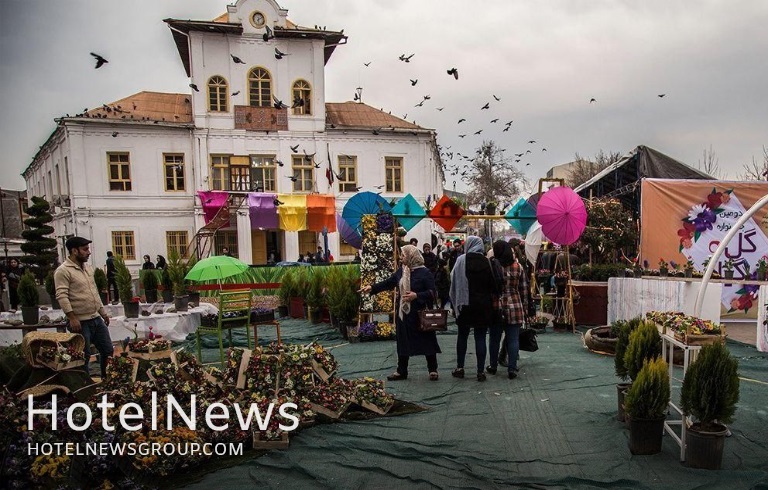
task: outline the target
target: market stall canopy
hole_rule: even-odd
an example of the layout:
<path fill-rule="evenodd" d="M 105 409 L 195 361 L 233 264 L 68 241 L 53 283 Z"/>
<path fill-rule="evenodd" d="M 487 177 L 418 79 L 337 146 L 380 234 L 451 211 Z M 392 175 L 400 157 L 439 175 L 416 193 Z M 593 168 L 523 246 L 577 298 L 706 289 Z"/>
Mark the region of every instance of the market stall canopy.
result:
<path fill-rule="evenodd" d="M 406 231 L 410 230 L 426 217 L 427 213 L 410 193 L 398 201 L 396 205 L 392 209 L 392 213 L 397 219 L 399 225 L 403 227 Z"/>
<path fill-rule="evenodd" d="M 505 218 L 516 231 L 521 234 L 525 234 L 536 220 L 536 211 L 533 206 L 530 205 L 526 199 L 520 198 L 505 215 Z"/>
<path fill-rule="evenodd" d="M 545 236 L 551 241 L 563 245 L 570 245 L 579 239 L 586 225 L 587 215 L 583 200 L 570 187 L 560 186 L 552 188 L 543 194 L 538 204 L 536 215 Z"/>
<path fill-rule="evenodd" d="M 335 197 L 331 195 L 309 194 L 306 199 L 307 213 L 307 230 L 317 232 L 336 232 L 337 228 L 335 216 Z"/>
<path fill-rule="evenodd" d="M 362 216 L 366 214 L 376 214 L 382 211 L 388 212 L 392 209 L 387 201 L 379 195 L 372 192 L 365 191 L 354 195 L 345 205 L 342 211 L 342 217 L 356 232 L 362 236 L 362 229 L 360 223 Z"/>
<path fill-rule="evenodd" d="M 227 204 L 229 195 L 228 192 L 220 191 L 198 191 L 198 196 L 200 199 L 204 214 L 204 217 L 206 224 L 212 220 L 216 216 L 220 209 Z"/>
<path fill-rule="evenodd" d="M 451 231 L 458 221 L 464 216 L 465 212 L 463 208 L 457 203 L 444 194 L 429 213 L 429 217 L 436 223 L 442 227 L 446 232 Z"/>
<path fill-rule="evenodd" d="M 252 229 L 278 229 L 278 218 L 276 202 L 277 195 L 265 193 L 248 193 L 248 202 L 251 226 Z"/>
<path fill-rule="evenodd" d="M 278 213 L 280 225 L 280 229 L 287 231 L 302 231 L 307 229 L 307 195 L 278 194 L 277 199 L 282 203 L 278 208 Z"/>

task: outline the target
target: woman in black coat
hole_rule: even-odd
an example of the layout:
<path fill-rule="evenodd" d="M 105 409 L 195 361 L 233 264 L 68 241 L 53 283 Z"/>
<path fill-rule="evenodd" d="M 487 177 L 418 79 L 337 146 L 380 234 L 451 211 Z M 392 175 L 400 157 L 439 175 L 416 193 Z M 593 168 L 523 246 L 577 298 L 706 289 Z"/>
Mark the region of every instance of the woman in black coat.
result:
<path fill-rule="evenodd" d="M 424 265 L 423 257 L 416 247 L 407 244 L 401 251 L 401 267 L 387 279 L 372 286 L 365 286 L 360 292 L 374 294 L 397 287 L 396 337 L 398 360 L 397 370 L 386 378 L 391 381 L 404 380 L 408 377 L 409 356 L 425 355 L 430 379 L 436 381 L 438 377 L 437 353 L 441 353 L 435 332 L 420 332 L 418 328 L 420 311 L 434 304 L 435 294 L 434 276 Z"/>

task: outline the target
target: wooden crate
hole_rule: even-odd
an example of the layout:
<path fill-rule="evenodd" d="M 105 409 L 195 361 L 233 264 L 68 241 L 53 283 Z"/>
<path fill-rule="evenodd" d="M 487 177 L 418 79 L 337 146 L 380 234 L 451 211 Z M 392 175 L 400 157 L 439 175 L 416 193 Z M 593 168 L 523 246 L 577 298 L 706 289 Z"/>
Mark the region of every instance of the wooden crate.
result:
<path fill-rule="evenodd" d="M 327 383 L 330 378 L 335 374 L 335 371 L 328 373 L 322 365 L 314 359 L 311 359 L 311 364 L 313 369 L 315 373 L 323 382 Z"/>
<path fill-rule="evenodd" d="M 392 401 L 384 407 L 379 407 L 371 403 L 366 401 L 358 400 L 357 403 L 362 407 L 372 412 L 376 413 L 380 415 L 386 415 L 392 407 L 394 403 L 394 400 Z"/>
<path fill-rule="evenodd" d="M 287 449 L 289 446 L 289 434 L 286 432 L 282 432 L 280 440 L 268 441 L 262 439 L 262 433 L 259 431 L 253 431 L 253 449 L 262 450 L 283 449 Z"/>
<path fill-rule="evenodd" d="M 339 411 L 335 412 L 321 405 L 311 402 L 310 404 L 311 410 L 317 414 L 322 415 L 330 419 L 334 420 L 338 420 L 348 408 L 351 402 L 344 403 Z"/>

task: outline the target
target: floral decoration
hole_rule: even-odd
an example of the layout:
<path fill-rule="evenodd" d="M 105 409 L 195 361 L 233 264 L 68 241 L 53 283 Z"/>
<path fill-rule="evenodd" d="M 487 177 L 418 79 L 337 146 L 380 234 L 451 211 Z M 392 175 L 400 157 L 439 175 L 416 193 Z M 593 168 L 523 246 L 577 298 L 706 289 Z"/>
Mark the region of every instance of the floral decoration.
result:
<path fill-rule="evenodd" d="M 651 311 L 646 314 L 647 318 L 652 321 L 667 328 L 667 329 L 679 334 L 708 335 L 721 334 L 721 326 L 709 320 L 706 320 L 679 312 L 669 312 Z"/>
<path fill-rule="evenodd" d="M 363 234 L 361 269 L 361 283 L 363 287 L 372 285 L 388 278 L 395 271 L 394 254 L 394 243 L 393 230 L 385 231 L 378 225 L 388 226 L 392 217 L 386 213 L 377 215 L 364 215 L 361 219 Z M 394 310 L 393 292 L 388 290 L 375 295 L 363 295 L 361 299 L 361 311 L 372 313 L 389 312 Z"/>
<path fill-rule="evenodd" d="M 687 216 L 682 219 L 683 226 L 677 232 L 680 243 L 679 247 L 679 251 L 691 248 L 699 238 L 702 232 L 713 229 L 718 214 L 724 210 L 720 206 L 729 202 L 733 189 L 721 192 L 719 192 L 714 187 L 707 198 L 706 202 L 694 205 L 689 211 Z"/>

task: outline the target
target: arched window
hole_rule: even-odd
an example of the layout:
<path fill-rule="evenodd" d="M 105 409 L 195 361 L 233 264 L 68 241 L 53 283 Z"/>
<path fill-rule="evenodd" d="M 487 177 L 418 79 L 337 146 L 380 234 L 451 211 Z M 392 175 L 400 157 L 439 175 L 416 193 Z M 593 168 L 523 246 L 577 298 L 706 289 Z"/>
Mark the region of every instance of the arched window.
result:
<path fill-rule="evenodd" d="M 210 112 L 228 112 L 227 89 L 227 81 L 222 77 L 217 75 L 210 78 L 208 82 L 208 108 Z"/>
<path fill-rule="evenodd" d="M 263 68 L 258 67 L 251 70 L 248 77 L 249 93 L 249 105 L 256 107 L 268 107 L 272 106 L 271 77 L 268 71 Z"/>
<path fill-rule="evenodd" d="M 304 80 L 298 80 L 293 84 L 292 93 L 292 106 L 294 115 L 311 115 L 311 89 L 309 83 Z"/>

